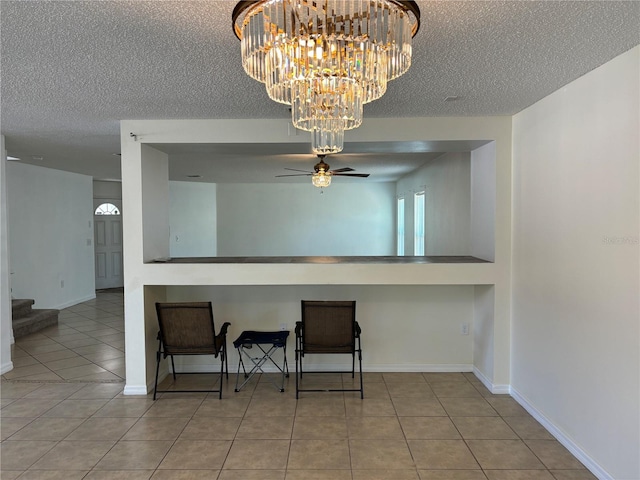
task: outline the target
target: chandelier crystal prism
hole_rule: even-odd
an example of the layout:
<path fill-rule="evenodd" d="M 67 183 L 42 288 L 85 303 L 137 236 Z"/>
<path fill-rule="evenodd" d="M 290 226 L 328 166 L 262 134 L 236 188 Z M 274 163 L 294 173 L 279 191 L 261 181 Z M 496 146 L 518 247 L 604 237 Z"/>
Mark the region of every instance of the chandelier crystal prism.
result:
<path fill-rule="evenodd" d="M 412 49 L 411 42 L 420 25 L 420 11 L 415 1 L 387 0 L 257 0 L 238 2 L 232 14 L 234 32 L 241 41 L 242 66 L 249 76 L 265 84 L 269 97 L 276 102 L 291 105 L 292 123 L 296 128 L 311 132 L 313 152 L 317 154 L 337 153 L 343 149 L 344 131 L 360 127 L 363 117 L 363 105 L 379 98 L 386 92 L 387 82 L 404 74 L 410 68 Z"/>

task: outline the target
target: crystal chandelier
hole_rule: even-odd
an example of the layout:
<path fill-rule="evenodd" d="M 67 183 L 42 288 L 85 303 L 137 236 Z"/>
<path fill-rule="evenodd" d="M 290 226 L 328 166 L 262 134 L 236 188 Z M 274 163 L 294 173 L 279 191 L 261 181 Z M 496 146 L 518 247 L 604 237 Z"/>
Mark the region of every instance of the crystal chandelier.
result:
<path fill-rule="evenodd" d="M 238 2 L 232 15 L 235 34 L 241 41 L 242 64 L 248 75 L 265 84 L 269 97 L 274 101 L 291 105 L 292 121 L 296 128 L 311 132 L 313 152 L 317 154 L 337 153 L 343 149 L 344 131 L 359 127 L 362 123 L 363 105 L 379 98 L 386 92 L 387 82 L 405 73 L 411 65 L 411 40 L 420 27 L 420 11 L 415 1 L 390 0 L 256 0 Z"/>

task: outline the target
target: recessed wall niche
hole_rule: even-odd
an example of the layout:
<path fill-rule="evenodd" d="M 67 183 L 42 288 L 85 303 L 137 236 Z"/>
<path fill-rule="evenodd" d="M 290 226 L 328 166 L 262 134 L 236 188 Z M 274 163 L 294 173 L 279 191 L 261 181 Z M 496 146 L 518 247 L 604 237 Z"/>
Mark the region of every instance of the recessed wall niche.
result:
<path fill-rule="evenodd" d="M 383 153 L 348 153 L 328 159 L 333 168 L 351 167 L 360 172 L 373 173 L 369 178 L 335 177 L 330 187 L 322 190 L 312 186 L 308 176 L 275 178 L 278 174 L 294 173 L 284 168 L 312 169 L 315 157 L 301 153 L 288 153 L 292 147 L 283 147 L 284 154 L 276 154 L 277 146 L 269 147 L 274 153 L 257 157 L 246 145 L 213 144 L 154 144 L 153 148 L 167 154 L 169 169 L 169 258 L 219 257 L 276 257 L 341 256 L 384 257 L 397 256 L 398 198 L 405 198 L 404 223 L 405 255 L 413 256 L 414 232 L 413 198 L 416 192 L 424 191 L 425 204 L 424 233 L 424 255 L 474 257 L 487 261 L 494 261 L 495 199 L 495 143 L 491 141 L 447 142 L 427 142 L 431 151 L 407 152 L 407 145 L 394 154 L 389 146 L 382 146 Z"/>

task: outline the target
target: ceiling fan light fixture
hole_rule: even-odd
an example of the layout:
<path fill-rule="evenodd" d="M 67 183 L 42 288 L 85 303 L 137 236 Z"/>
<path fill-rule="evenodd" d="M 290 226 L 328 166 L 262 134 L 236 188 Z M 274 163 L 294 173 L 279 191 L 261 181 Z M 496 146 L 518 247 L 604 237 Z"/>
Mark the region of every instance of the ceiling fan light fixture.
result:
<path fill-rule="evenodd" d="M 312 176 L 312 183 L 315 187 L 322 188 L 329 187 L 331 183 L 331 174 L 328 174 L 322 171 L 323 172 L 314 173 Z"/>
<path fill-rule="evenodd" d="M 305 170 L 301 170 L 289 168 L 284 169 L 295 172 L 303 172 L 292 174 L 276 175 L 276 177 L 311 176 L 312 184 L 317 187 L 322 188 L 327 187 L 331 184 L 332 176 L 338 176 L 355 177 L 366 178 L 370 175 L 366 173 L 355 173 L 354 169 L 350 167 L 344 167 L 332 170 L 329 164 L 324 162 L 326 155 L 322 154 L 318 154 L 319 161 L 314 166 L 313 172 L 306 172 Z"/>
<path fill-rule="evenodd" d="M 345 130 L 356 128 L 362 124 L 363 105 L 379 98 L 386 92 L 387 82 L 405 73 L 411 65 L 411 42 L 420 25 L 420 11 L 414 0 L 246 0 L 237 2 L 232 15 L 234 32 L 241 41 L 242 66 L 249 76 L 265 84 L 269 97 L 276 102 L 292 105 L 292 120 L 296 128 L 312 132 L 312 142 L 315 153 L 327 154 L 342 151 Z"/>

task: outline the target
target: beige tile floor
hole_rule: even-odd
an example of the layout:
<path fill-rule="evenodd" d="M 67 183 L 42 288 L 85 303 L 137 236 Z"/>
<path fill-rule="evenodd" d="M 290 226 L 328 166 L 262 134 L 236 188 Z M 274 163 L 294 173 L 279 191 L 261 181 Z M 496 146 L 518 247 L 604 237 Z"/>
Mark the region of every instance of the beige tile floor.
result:
<path fill-rule="evenodd" d="M 15 368 L 2 376 L 2 380 L 91 382 L 98 381 L 123 382 L 125 378 L 123 293 L 109 291 L 102 293 L 98 293 L 95 299 L 64 309 L 59 313 L 59 324 L 18 339 L 12 349 L 12 359 Z"/>
<path fill-rule="evenodd" d="M 213 393 L 165 393 L 155 402 L 148 396 L 122 396 L 123 385 L 111 376 L 122 378 L 122 295 L 100 294 L 96 300 L 62 311 L 60 326 L 17 343 L 15 360 L 28 359 L 15 369 L 42 365 L 46 370 L 24 370 L 16 376 L 4 376 L 1 385 L 1 478 L 29 480 L 194 479 L 379 480 L 578 480 L 595 478 L 511 397 L 490 394 L 472 374 L 456 373 L 365 373 L 365 400 L 356 393 L 305 393 L 296 401 L 291 377 L 283 394 L 264 378 L 257 377 L 237 393 L 233 391 L 234 377 L 225 382 L 222 401 Z M 350 384 L 350 376 L 309 374 L 306 383 Z M 178 386 L 199 387 L 211 380 L 205 375 L 179 377 Z M 74 358 L 77 364 L 60 361 Z M 50 355 L 56 352 L 66 352 L 64 356 Z"/>

